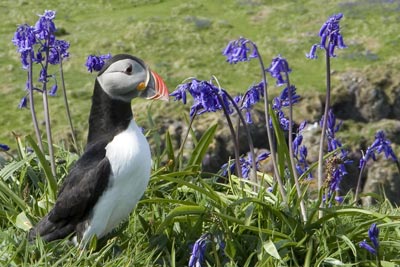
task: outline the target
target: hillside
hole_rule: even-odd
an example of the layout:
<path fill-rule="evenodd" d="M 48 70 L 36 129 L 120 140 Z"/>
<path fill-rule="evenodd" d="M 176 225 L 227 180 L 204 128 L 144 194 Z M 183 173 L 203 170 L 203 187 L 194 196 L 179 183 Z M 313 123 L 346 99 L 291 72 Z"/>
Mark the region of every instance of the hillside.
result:
<path fill-rule="evenodd" d="M 195 76 L 201 79 L 208 79 L 212 74 L 217 77 L 223 87 L 232 92 L 240 92 L 259 79 L 259 66 L 254 62 L 231 67 L 220 53 L 229 41 L 243 35 L 257 43 L 267 65 L 278 53 L 287 58 L 292 69 L 291 79 L 300 92 L 324 91 L 323 60 L 310 61 L 305 56 L 311 45 L 318 42 L 318 29 L 330 14 L 343 12 L 342 33 L 349 48 L 338 52 L 339 57 L 333 60 L 332 65 L 335 73 L 353 69 L 362 69 L 366 66 L 374 66 L 378 69 L 397 62 L 399 57 L 395 52 L 399 43 L 398 26 L 400 4 L 396 1 L 381 0 L 347 1 L 322 1 L 318 0 L 278 1 L 245 0 L 229 1 L 192 0 L 188 1 L 169 0 L 93 1 L 53 1 L 50 5 L 36 0 L 32 1 L 3 1 L 0 5 L 3 18 L 0 22 L 0 56 L 1 60 L 0 67 L 0 105 L 2 110 L 0 142 L 14 145 L 12 131 L 24 135 L 32 133 L 31 117 L 28 110 L 18 110 L 17 106 L 24 93 L 26 74 L 21 68 L 18 55 L 11 41 L 17 25 L 23 23 L 34 24 L 38 15 L 47 9 L 57 10 L 56 22 L 61 38 L 71 42 L 70 57 L 65 64 L 65 78 L 74 122 L 80 141 L 84 140 L 90 98 L 95 74 L 88 73 L 84 65 L 87 55 L 107 53 L 130 53 L 142 58 L 165 79 L 171 91 L 185 78 Z M 66 137 L 67 122 L 60 91 L 57 96 L 50 99 L 50 109 L 56 143 Z M 146 118 L 141 102 L 133 108 L 139 120 Z M 163 108 L 172 113 L 184 107 L 178 103 L 171 102 Z M 36 103 L 40 107 L 41 97 L 38 93 Z M 58 69 L 54 69 L 54 74 L 59 78 Z M 151 112 L 158 113 L 154 107 Z M 276 94 L 271 86 L 271 93 Z"/>

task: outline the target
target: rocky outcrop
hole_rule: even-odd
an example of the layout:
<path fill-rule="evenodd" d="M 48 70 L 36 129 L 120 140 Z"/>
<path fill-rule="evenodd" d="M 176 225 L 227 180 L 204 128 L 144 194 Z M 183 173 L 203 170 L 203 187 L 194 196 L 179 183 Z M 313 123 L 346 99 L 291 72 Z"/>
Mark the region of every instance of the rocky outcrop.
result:
<path fill-rule="evenodd" d="M 396 205 L 400 205 L 400 200 L 399 196 L 400 188 L 400 177 L 399 170 L 396 165 L 392 160 L 380 160 L 368 166 L 367 173 L 367 178 L 365 184 L 363 188 L 363 193 L 369 195 L 362 198 L 363 204 L 368 206 L 375 203 L 374 194 L 381 196 L 385 196 L 390 202 Z"/>
<path fill-rule="evenodd" d="M 397 74 L 391 70 L 386 70 L 383 73 L 376 70 L 371 71 L 367 69 L 365 72 L 357 71 L 351 71 L 341 74 L 338 79 L 340 83 L 333 91 L 332 97 L 333 99 L 332 107 L 336 115 L 340 118 L 346 120 L 350 120 L 366 122 L 375 122 L 385 118 L 392 119 L 400 119 L 400 80 Z"/>

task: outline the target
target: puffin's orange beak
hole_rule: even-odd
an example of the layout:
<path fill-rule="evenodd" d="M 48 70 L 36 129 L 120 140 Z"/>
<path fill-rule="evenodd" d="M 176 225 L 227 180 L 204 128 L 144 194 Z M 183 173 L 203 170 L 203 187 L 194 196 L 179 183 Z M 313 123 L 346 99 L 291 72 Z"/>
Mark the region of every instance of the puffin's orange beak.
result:
<path fill-rule="evenodd" d="M 149 85 L 147 86 L 151 86 L 154 90 L 154 95 L 147 97 L 147 99 L 158 99 L 166 101 L 169 101 L 169 94 L 168 89 L 165 83 L 161 77 L 155 72 L 150 70 L 150 76 L 151 74 Z"/>

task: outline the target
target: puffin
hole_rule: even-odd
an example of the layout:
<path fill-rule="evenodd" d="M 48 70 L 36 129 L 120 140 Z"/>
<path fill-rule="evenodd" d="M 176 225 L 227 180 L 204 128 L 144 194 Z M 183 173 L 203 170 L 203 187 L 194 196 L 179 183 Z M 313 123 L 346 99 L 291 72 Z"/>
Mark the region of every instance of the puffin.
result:
<path fill-rule="evenodd" d="M 149 146 L 141 128 L 135 123 L 131 107 L 132 98 L 141 97 L 151 100 L 155 99 L 168 101 L 169 96 L 167 86 L 161 77 L 153 71 L 140 59 L 134 56 L 126 54 L 118 54 L 107 61 L 96 77 L 88 123 L 89 127 L 86 146 L 82 155 L 71 169 L 60 188 L 54 207 L 29 231 L 28 239 L 32 241 L 39 236 L 45 241 L 50 241 L 71 237 L 75 244 L 85 246 L 94 235 L 99 239 L 107 235 L 128 217 L 144 193 L 149 181 L 151 169 L 151 154 Z"/>

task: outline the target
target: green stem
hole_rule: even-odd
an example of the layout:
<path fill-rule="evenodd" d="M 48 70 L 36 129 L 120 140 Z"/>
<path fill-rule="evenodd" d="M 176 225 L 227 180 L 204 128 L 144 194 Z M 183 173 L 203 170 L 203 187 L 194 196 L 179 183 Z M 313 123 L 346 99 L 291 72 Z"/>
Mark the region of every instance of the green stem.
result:
<path fill-rule="evenodd" d="M 279 174 L 278 167 L 277 168 L 276 154 L 275 147 L 272 141 L 273 138 L 271 130 L 269 126 L 270 117 L 269 112 L 269 103 L 267 87 L 267 83 L 264 64 L 260 54 L 255 44 L 253 44 L 255 50 L 256 48 L 258 56 L 258 57 L 261 69 L 261 71 L 264 87 L 264 100 L 265 118 L 267 131 L 267 135 L 270 148 L 272 164 L 273 164 L 274 172 L 274 176 L 278 184 L 279 189 L 281 194 L 284 201 L 287 202 L 287 197 L 286 192 L 284 188 L 283 182 Z"/>
<path fill-rule="evenodd" d="M 291 86 L 289 76 L 287 71 L 285 72 L 288 90 L 289 106 L 289 136 L 288 141 L 290 164 L 291 162 L 292 171 L 295 183 L 296 190 L 300 201 L 300 205 L 301 213 L 303 218 L 303 222 L 306 223 L 307 221 L 307 213 L 303 198 L 302 199 L 302 194 L 298 177 L 296 168 L 295 167 L 294 155 L 293 148 L 293 116 L 292 97 Z"/>
<path fill-rule="evenodd" d="M 323 159 L 324 143 L 326 134 L 327 124 L 328 113 L 330 105 L 330 93 L 331 87 L 330 66 L 330 57 L 329 52 L 327 48 L 325 48 L 326 62 L 326 97 L 324 113 L 323 118 L 322 132 L 321 133 L 319 150 L 318 167 L 318 190 L 321 190 L 323 182 Z M 319 210 L 319 218 L 322 218 L 323 214 L 323 210 Z M 321 209 L 323 204 L 324 203 L 321 203 Z"/>
<path fill-rule="evenodd" d="M 45 119 L 46 131 L 48 146 L 50 160 L 51 168 L 52 173 L 55 178 L 56 174 L 56 170 L 54 153 L 53 146 L 51 130 L 50 115 L 48 102 L 47 89 L 46 87 L 47 83 L 47 76 L 45 82 L 44 80 L 42 93 L 43 99 L 44 115 Z M 46 61 L 44 67 L 43 67 L 46 71 L 46 76 L 47 74 L 48 65 L 49 49 L 46 49 Z"/>
<path fill-rule="evenodd" d="M 71 131 L 72 141 L 73 139 L 73 145 L 76 151 L 78 151 L 78 149 L 75 132 L 72 121 L 72 119 L 69 107 L 66 90 L 64 76 L 63 71 L 63 67 L 62 58 L 60 54 L 59 53 L 60 63 L 60 73 L 62 85 L 63 97 L 67 115 L 67 117 Z"/>
<path fill-rule="evenodd" d="M 186 142 L 191 129 L 193 124 L 193 122 L 197 114 L 198 113 L 194 113 L 193 117 L 190 118 L 190 120 L 189 124 L 188 129 L 184 138 L 182 142 L 177 156 L 178 160 L 175 164 L 175 170 L 178 167 L 177 164 L 182 163 L 183 152 L 184 146 Z"/>
<path fill-rule="evenodd" d="M 252 169 L 250 177 L 250 181 L 257 183 L 257 174 L 256 176 L 257 171 L 255 154 L 254 149 L 254 145 L 251 136 L 249 128 L 248 128 L 245 120 L 239 108 L 233 98 L 226 92 L 225 93 L 231 102 L 237 113 L 238 113 L 239 119 L 242 123 L 245 130 L 248 142 L 251 158 L 252 156 Z M 236 139 L 239 144 L 238 135 L 238 131 L 236 134 Z M 241 123 L 238 123 L 238 129 L 240 124 Z"/>
<path fill-rule="evenodd" d="M 376 261 L 377 267 L 382 267 L 381 261 L 380 258 L 379 247 L 375 248 L 376 250 Z"/>
<path fill-rule="evenodd" d="M 32 60 L 31 53 L 28 53 L 28 57 L 29 65 L 28 73 L 29 93 L 29 97 L 30 109 L 31 115 L 36 137 L 38 142 L 39 147 L 42 152 L 44 152 L 42 140 L 39 128 L 34 105 L 33 87 L 33 83 L 32 72 L 33 74 L 32 67 Z"/>
<path fill-rule="evenodd" d="M 230 131 L 232 136 L 234 140 L 234 146 L 235 160 L 236 170 L 238 177 L 242 177 L 242 173 L 240 163 L 239 143 L 237 139 L 235 138 L 236 136 L 235 132 L 231 119 L 224 102 L 220 94 L 217 95 L 217 96 L 221 104 L 225 116 L 227 120 Z"/>
<path fill-rule="evenodd" d="M 359 194 L 361 185 L 361 181 L 363 170 L 364 172 L 366 161 L 365 163 L 360 170 L 358 178 L 357 183 L 354 199 L 354 202 L 357 203 L 359 199 Z"/>

